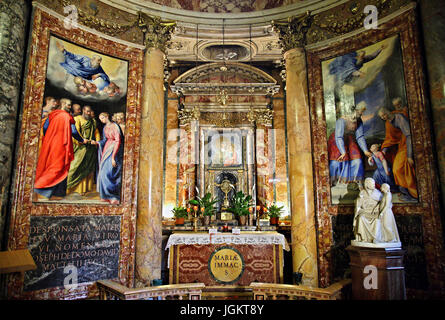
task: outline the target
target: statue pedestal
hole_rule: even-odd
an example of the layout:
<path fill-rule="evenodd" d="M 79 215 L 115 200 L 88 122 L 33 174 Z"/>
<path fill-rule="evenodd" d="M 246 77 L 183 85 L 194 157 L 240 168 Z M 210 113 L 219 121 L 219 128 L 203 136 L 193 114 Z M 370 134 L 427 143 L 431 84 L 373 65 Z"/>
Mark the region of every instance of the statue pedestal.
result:
<path fill-rule="evenodd" d="M 406 300 L 405 279 L 403 260 L 405 252 L 401 247 L 389 247 L 385 248 L 358 246 L 351 245 L 347 248 L 350 258 L 350 262 L 352 277 L 352 298 L 355 300 Z"/>

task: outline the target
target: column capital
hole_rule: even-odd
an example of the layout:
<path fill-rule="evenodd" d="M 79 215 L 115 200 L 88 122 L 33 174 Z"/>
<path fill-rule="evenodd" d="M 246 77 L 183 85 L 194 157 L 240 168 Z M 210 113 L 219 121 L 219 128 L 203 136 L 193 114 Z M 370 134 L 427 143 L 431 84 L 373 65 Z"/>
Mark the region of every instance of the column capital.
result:
<path fill-rule="evenodd" d="M 165 52 L 169 44 L 171 39 L 171 35 L 174 30 L 176 26 L 176 21 L 162 21 L 160 17 L 155 17 L 149 16 L 139 11 L 138 16 L 138 26 L 144 34 L 144 44 L 147 49 L 152 48 L 158 49 Z"/>
<path fill-rule="evenodd" d="M 294 48 L 303 47 L 305 46 L 307 41 L 306 37 L 307 33 L 311 26 L 313 21 L 313 17 L 308 10 L 306 13 L 299 16 L 294 16 L 289 18 L 285 20 L 272 21 L 272 26 L 274 31 L 277 32 L 280 40 L 279 41 L 282 47 L 284 52 Z"/>
<path fill-rule="evenodd" d="M 272 125 L 274 111 L 269 109 L 262 109 L 258 110 L 251 108 L 247 114 L 247 117 L 248 121 L 252 123 L 256 123 L 258 127 L 259 126 L 262 125 L 266 127 L 271 127 Z"/>
<path fill-rule="evenodd" d="M 185 126 L 189 125 L 193 121 L 199 121 L 201 115 L 199 106 L 198 108 L 196 105 L 193 109 L 186 109 L 178 110 L 178 118 L 180 126 Z"/>

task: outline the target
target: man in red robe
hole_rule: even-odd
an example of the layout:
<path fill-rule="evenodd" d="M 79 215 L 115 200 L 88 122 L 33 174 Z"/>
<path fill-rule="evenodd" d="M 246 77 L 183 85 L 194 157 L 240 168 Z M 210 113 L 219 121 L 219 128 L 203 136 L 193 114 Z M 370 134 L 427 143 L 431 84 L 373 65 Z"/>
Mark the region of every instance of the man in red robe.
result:
<path fill-rule="evenodd" d="M 66 194 L 67 178 L 71 162 L 74 158 L 72 137 L 82 143 L 88 142 L 82 138 L 76 129 L 74 120 L 70 113 L 71 109 L 71 100 L 67 99 L 60 99 L 60 109 L 55 110 L 50 113 L 43 127 L 44 134 L 38 160 L 35 178 L 34 191 L 40 195 L 50 200 L 61 200 Z"/>

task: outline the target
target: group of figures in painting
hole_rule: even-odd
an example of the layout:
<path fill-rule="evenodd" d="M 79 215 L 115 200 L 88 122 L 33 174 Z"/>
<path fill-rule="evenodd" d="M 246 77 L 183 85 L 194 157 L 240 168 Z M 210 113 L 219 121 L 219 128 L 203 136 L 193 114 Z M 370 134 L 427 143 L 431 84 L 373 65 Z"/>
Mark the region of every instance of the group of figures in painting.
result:
<path fill-rule="evenodd" d="M 85 200 L 100 200 L 107 203 L 118 204 L 120 200 L 123 159 L 125 123 L 125 112 L 114 112 L 112 116 L 109 112 L 103 110 L 103 103 L 99 110 L 97 118 L 95 112 L 95 99 L 105 99 L 118 98 L 122 91 L 110 78 L 101 65 L 102 57 L 96 54 L 88 56 L 69 52 L 60 41 L 53 38 L 53 48 L 57 48 L 58 54 L 63 57 L 61 62 L 48 60 L 47 80 L 56 77 L 50 73 L 64 72 L 58 77 L 64 80 L 54 93 L 59 95 L 60 99 L 46 93 L 45 102 L 42 111 L 38 158 L 34 186 L 37 201 L 60 201 L 67 200 L 68 196 L 76 195 Z M 93 95 L 94 100 L 85 100 L 85 94 Z M 73 45 L 74 51 L 78 48 Z M 77 84 L 74 88 L 71 83 Z"/>
<path fill-rule="evenodd" d="M 328 139 L 328 150 L 331 190 L 342 185 L 353 185 L 358 190 L 363 190 L 363 181 L 368 177 L 373 177 L 379 190 L 383 184 L 387 184 L 392 192 L 397 194 L 398 202 L 415 202 L 418 198 L 416 183 L 412 139 L 409 120 L 408 109 L 404 100 L 406 95 L 403 88 L 403 67 L 391 71 L 394 65 L 401 64 L 400 50 L 397 37 L 384 41 L 377 50 L 371 48 L 372 52 L 368 54 L 364 51 L 354 52 L 335 58 L 327 64 L 324 70 L 326 75 L 325 79 L 331 78 L 333 84 L 331 88 L 332 102 L 335 107 L 335 125 L 332 121 L 332 130 Z M 393 85 L 399 81 L 402 85 Z"/>
<path fill-rule="evenodd" d="M 119 124 L 111 120 L 108 112 L 101 112 L 98 117 L 103 126 L 102 136 L 99 131 L 98 124 L 91 106 L 86 105 L 81 108 L 78 104 L 72 105 L 71 99 L 63 98 L 58 101 L 52 97 L 47 97 L 44 109 L 52 108 L 49 112 L 45 111 L 42 114 L 41 140 L 35 179 L 34 190 L 41 196 L 50 200 L 60 200 L 68 194 L 77 192 L 80 196 L 97 189 L 101 200 L 114 204 L 119 203 L 120 195 L 124 137 L 123 130 Z M 123 113 L 114 114 L 113 118 L 121 122 Z"/>

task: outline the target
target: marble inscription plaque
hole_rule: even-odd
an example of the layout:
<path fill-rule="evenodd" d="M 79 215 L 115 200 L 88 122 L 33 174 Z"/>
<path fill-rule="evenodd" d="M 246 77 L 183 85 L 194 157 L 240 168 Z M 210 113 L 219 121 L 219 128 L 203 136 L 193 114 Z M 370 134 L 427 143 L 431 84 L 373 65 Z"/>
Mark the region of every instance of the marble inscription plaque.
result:
<path fill-rule="evenodd" d="M 102 279 L 118 278 L 118 267 L 119 263 L 121 216 L 87 216 L 51 217 L 31 216 L 30 221 L 29 248 L 37 266 L 36 270 L 25 272 L 24 291 L 31 291 L 55 287 L 91 282 Z"/>

